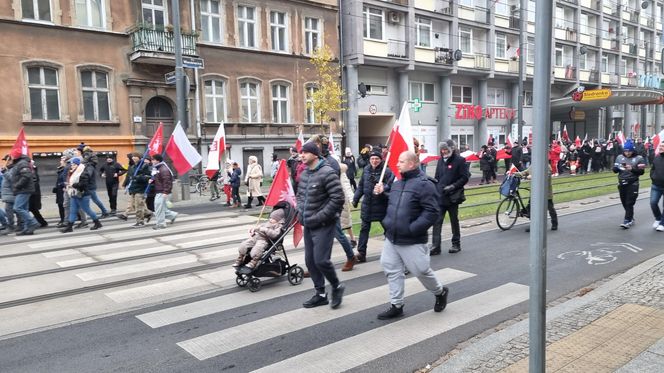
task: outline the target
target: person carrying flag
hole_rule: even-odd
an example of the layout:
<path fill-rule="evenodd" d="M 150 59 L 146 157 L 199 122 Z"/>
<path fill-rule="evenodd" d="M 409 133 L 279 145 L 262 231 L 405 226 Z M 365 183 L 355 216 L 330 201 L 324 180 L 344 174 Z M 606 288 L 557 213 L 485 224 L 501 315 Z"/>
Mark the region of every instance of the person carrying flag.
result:
<path fill-rule="evenodd" d="M 136 222 L 132 227 L 142 227 L 147 219 L 148 223 L 152 216 L 147 210 L 144 193 L 151 176 L 150 168 L 147 163 L 150 158 L 146 157 L 141 163 L 141 155 L 137 151 L 131 154 L 134 165 L 130 166 L 126 174 L 131 176 L 126 178 L 122 186 L 126 188 L 126 193 L 129 193 L 130 197 L 129 203 L 125 212 L 122 214 L 115 215 L 120 219 L 126 221 L 130 211 L 135 211 L 136 215 Z"/>

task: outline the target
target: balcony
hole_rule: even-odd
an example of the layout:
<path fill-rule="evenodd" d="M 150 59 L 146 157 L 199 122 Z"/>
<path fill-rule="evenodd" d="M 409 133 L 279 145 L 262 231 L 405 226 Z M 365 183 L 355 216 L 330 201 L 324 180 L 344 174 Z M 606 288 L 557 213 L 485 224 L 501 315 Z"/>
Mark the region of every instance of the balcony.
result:
<path fill-rule="evenodd" d="M 174 38 L 174 32 L 165 30 L 157 30 L 150 27 L 140 25 L 130 31 L 133 49 L 130 58 L 131 61 L 164 65 L 174 65 L 174 55 L 175 51 Z M 182 33 L 181 37 L 182 43 L 182 51 L 183 55 L 192 56 L 197 56 L 196 45 L 197 35 L 193 33 Z"/>
<path fill-rule="evenodd" d="M 520 18 L 518 17 L 512 16 L 511 18 L 510 16 L 509 27 L 512 29 L 520 29 Z"/>
<path fill-rule="evenodd" d="M 617 74 L 611 74 L 610 76 L 609 83 L 612 85 L 618 85 L 620 81 L 620 76 Z"/>
<path fill-rule="evenodd" d="M 578 5 L 576 4 L 578 4 L 578 0 L 564 0 L 562 1 L 570 4 Z"/>
<path fill-rule="evenodd" d="M 485 8 L 481 7 L 476 7 L 475 10 L 475 16 L 474 20 L 477 22 L 485 24 L 489 23 L 489 10 Z"/>
<path fill-rule="evenodd" d="M 573 80 L 577 79 L 576 78 L 576 67 L 572 65 L 567 65 L 565 68 L 565 72 L 564 79 Z"/>
<path fill-rule="evenodd" d="M 565 40 L 575 42 L 577 41 L 577 32 L 576 30 L 571 28 L 567 28 L 566 31 L 565 36 Z"/>
<path fill-rule="evenodd" d="M 600 77 L 599 71 L 592 69 L 594 70 L 590 70 L 589 81 L 592 82 L 599 83 Z"/>
<path fill-rule="evenodd" d="M 487 70 L 491 69 L 490 55 L 486 54 L 475 54 L 474 57 L 474 64 L 475 68 L 482 69 L 487 69 Z"/>
<path fill-rule="evenodd" d="M 436 48 L 435 51 L 435 62 L 440 64 L 453 65 L 454 61 L 453 55 L 453 51 L 448 48 Z"/>
<path fill-rule="evenodd" d="M 408 51 L 408 43 L 405 41 L 392 39 L 388 39 L 387 48 L 388 49 L 387 53 L 388 57 L 403 58 L 408 58 L 407 49 Z"/>
<path fill-rule="evenodd" d="M 629 13 L 629 21 L 634 23 L 638 23 L 639 21 L 639 16 L 640 16 L 639 12 L 635 10 L 631 10 Z"/>

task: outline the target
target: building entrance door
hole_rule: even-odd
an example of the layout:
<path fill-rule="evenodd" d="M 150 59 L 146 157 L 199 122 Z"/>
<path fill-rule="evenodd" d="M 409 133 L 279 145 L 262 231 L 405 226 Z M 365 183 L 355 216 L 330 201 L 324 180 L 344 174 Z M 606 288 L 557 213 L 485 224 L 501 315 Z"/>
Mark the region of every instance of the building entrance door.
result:
<path fill-rule="evenodd" d="M 159 126 L 162 122 L 164 127 L 163 131 L 164 139 L 168 139 L 172 133 L 174 128 L 174 123 L 173 110 L 171 104 L 166 100 L 160 97 L 154 97 L 148 101 L 145 111 L 146 115 L 146 119 L 145 136 L 150 139 L 151 139 Z"/>

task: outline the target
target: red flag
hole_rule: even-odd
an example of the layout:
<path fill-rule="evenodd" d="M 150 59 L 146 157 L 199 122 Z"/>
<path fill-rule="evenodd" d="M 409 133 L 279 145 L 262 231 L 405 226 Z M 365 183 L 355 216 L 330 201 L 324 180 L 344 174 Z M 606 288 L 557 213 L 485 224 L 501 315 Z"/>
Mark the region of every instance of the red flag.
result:
<path fill-rule="evenodd" d="M 160 122 L 160 124 L 153 137 L 149 143 L 148 146 L 149 155 L 152 156 L 156 154 L 161 154 L 163 151 L 163 123 Z"/>
<path fill-rule="evenodd" d="M 464 157 L 467 163 L 468 162 L 474 162 L 479 161 L 479 157 L 478 157 L 477 153 L 474 152 L 470 150 L 468 150 L 460 154 L 460 156 Z"/>
<path fill-rule="evenodd" d="M 25 155 L 30 156 L 29 147 L 25 136 L 24 129 L 25 128 L 21 128 L 18 135 L 14 145 L 13 145 L 12 149 L 12 153 L 16 150 L 21 152 L 22 155 Z"/>
<path fill-rule="evenodd" d="M 660 133 L 654 136 L 652 142 L 653 140 L 653 146 L 655 150 L 655 154 L 658 155 L 659 155 L 659 146 L 663 141 L 664 143 L 664 131 L 663 129 Z"/>
<path fill-rule="evenodd" d="M 575 141 L 575 146 L 578 148 L 582 146 L 581 140 L 579 136 L 577 134 Z"/>
<path fill-rule="evenodd" d="M 210 145 L 208 155 L 208 160 L 206 168 L 205 173 L 209 178 L 213 176 L 220 168 L 220 161 L 223 154 L 225 150 L 225 134 L 224 125 L 225 124 L 221 123 L 215 136 L 212 143 Z"/>
<path fill-rule="evenodd" d="M 291 204 L 291 206 L 296 207 L 296 199 L 295 195 L 288 172 L 285 160 L 281 159 L 280 163 L 267 197 L 265 203 L 266 206 L 274 206 L 281 201 L 285 201 Z M 303 236 L 302 227 L 300 223 L 297 221 L 294 227 L 293 238 L 294 245 L 296 248 Z"/>
<path fill-rule="evenodd" d="M 412 127 L 409 115 L 408 102 L 404 102 L 399 118 L 394 124 L 393 128 L 390 135 L 391 139 L 391 142 L 389 146 L 387 167 L 388 166 L 397 179 L 401 178 L 397 165 L 399 156 L 405 151 L 414 151 L 414 147 L 412 131 Z"/>
<path fill-rule="evenodd" d="M 565 142 L 569 142 L 570 140 L 567 130 L 566 125 L 564 125 L 564 128 L 562 134 L 562 138 Z"/>
<path fill-rule="evenodd" d="M 510 168 L 507 172 L 508 175 L 513 175 L 520 170 L 516 167 L 513 163 Z"/>
<path fill-rule="evenodd" d="M 512 156 L 505 151 L 505 149 L 501 149 L 497 151 L 496 156 L 496 160 L 508 159 L 512 157 Z"/>
<path fill-rule="evenodd" d="M 506 145 L 510 146 L 508 147 L 512 147 L 514 146 L 510 134 L 507 134 L 506 141 Z"/>
<path fill-rule="evenodd" d="M 202 157 L 191 144 L 187 136 L 179 123 L 178 122 L 166 146 L 166 152 L 173 162 L 173 164 L 180 175 L 181 175 L 189 171 L 201 161 Z"/>
<path fill-rule="evenodd" d="M 430 153 L 421 152 L 420 154 L 419 152 L 419 157 L 420 163 L 425 164 L 426 164 L 432 161 L 440 159 L 441 157 L 437 155 Z"/>
<path fill-rule="evenodd" d="M 301 152 L 302 147 L 305 142 L 304 139 L 303 132 L 301 129 L 300 132 L 295 144 L 295 148 L 296 148 L 298 153 Z"/>

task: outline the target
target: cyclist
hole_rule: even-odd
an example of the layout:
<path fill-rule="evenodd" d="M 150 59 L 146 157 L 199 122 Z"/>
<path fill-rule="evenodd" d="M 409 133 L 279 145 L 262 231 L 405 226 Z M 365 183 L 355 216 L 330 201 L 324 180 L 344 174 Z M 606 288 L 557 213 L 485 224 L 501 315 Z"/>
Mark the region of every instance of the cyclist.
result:
<path fill-rule="evenodd" d="M 551 220 L 551 230 L 554 231 L 558 230 L 558 220 L 557 213 L 554 206 L 553 201 L 553 193 L 551 180 L 552 172 L 551 163 L 548 166 L 547 178 L 549 186 L 548 190 L 547 207 Z M 531 166 L 526 169 L 525 171 L 515 172 L 515 175 L 524 178 L 531 179 L 532 175 Z M 530 198 L 527 205 L 521 212 L 521 214 L 529 218 L 530 210 Z M 530 227 L 526 227 L 526 232 L 530 232 Z"/>

